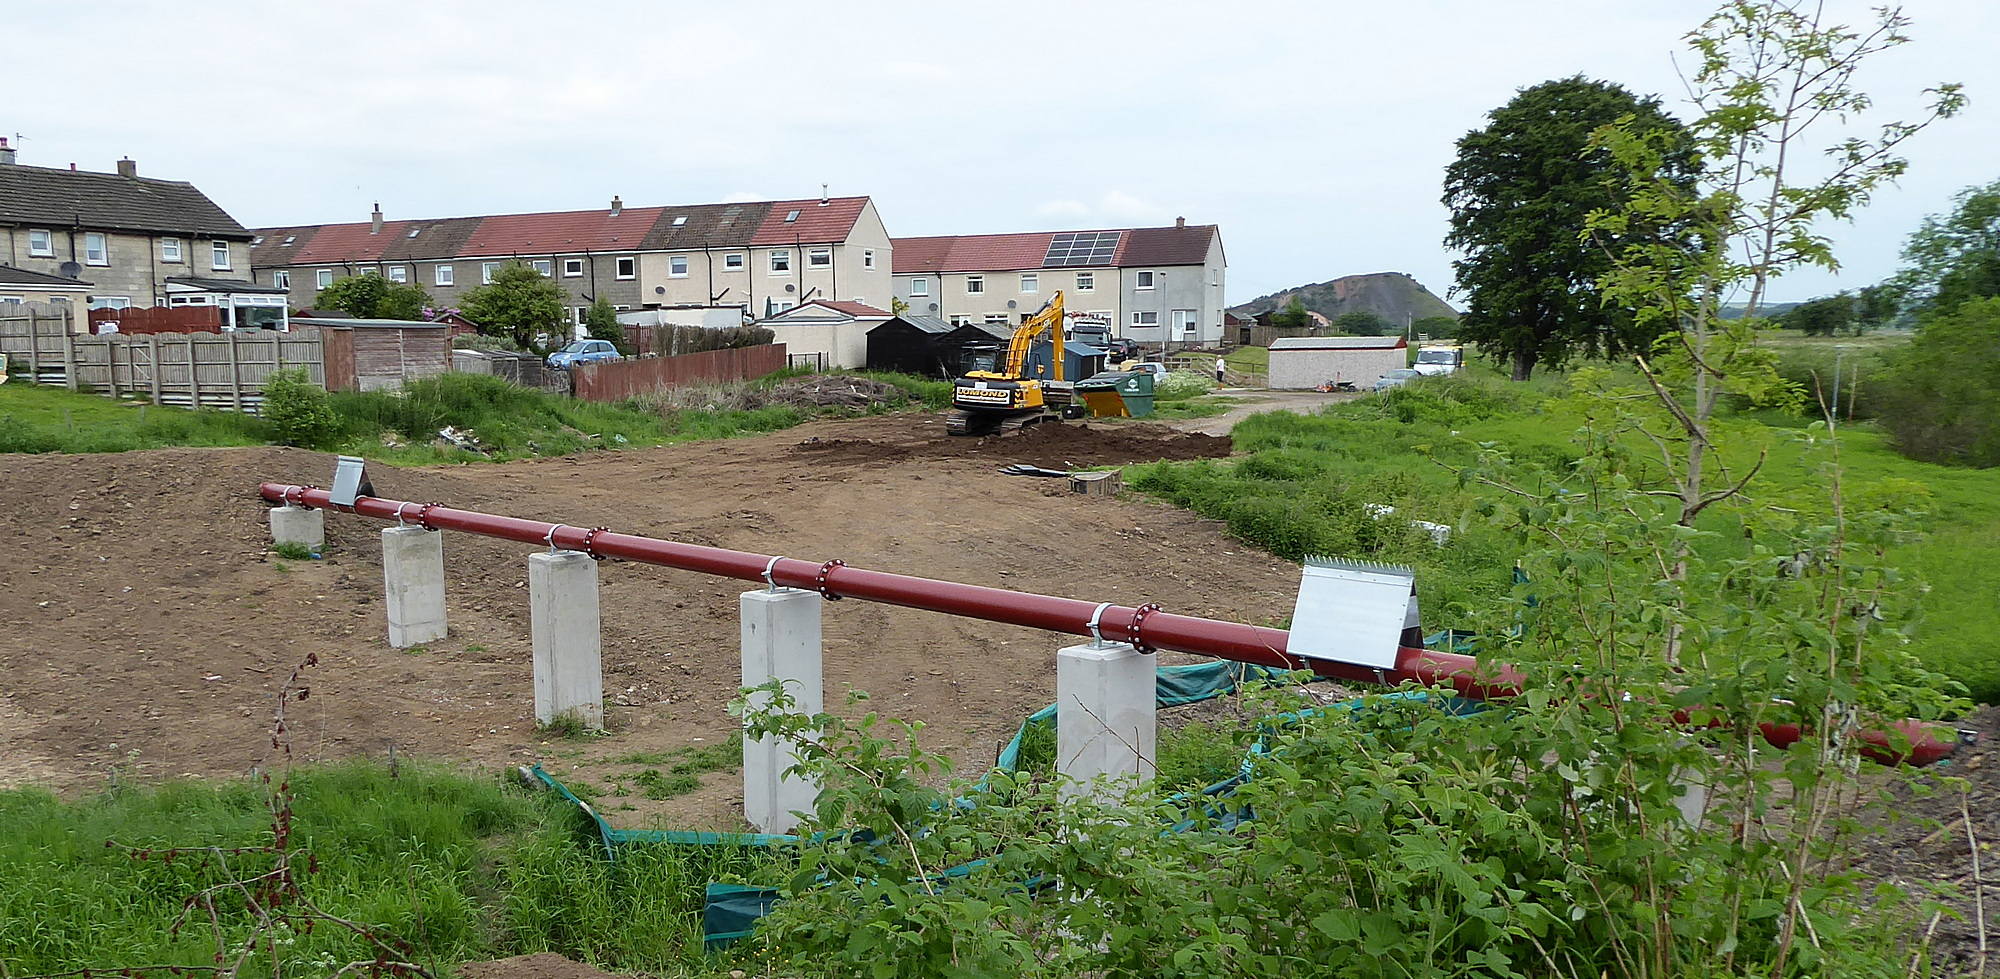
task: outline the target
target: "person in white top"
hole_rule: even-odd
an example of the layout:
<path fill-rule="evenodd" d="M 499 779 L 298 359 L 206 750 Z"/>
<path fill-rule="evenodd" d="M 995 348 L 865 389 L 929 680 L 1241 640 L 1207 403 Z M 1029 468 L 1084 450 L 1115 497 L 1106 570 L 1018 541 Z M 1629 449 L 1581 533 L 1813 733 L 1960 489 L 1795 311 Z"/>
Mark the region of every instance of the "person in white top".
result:
<path fill-rule="evenodd" d="M 1225 361 L 1222 357 L 1217 357 L 1215 364 L 1215 374 L 1218 385 L 1224 384 Z"/>

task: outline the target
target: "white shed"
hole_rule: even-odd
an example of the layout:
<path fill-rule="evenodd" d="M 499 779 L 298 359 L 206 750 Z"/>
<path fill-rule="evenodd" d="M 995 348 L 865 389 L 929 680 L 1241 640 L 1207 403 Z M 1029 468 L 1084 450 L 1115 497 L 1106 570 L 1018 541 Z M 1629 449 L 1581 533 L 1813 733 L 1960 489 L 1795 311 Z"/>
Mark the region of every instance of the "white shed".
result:
<path fill-rule="evenodd" d="M 1363 390 L 1390 371 L 1408 367 L 1407 339 L 1399 335 L 1380 337 L 1289 337 L 1274 340 L 1269 350 L 1268 387 L 1275 389 L 1312 390 L 1325 382 L 1351 382 Z"/>
<path fill-rule="evenodd" d="M 803 365 L 809 357 L 815 369 L 863 369 L 867 361 L 867 333 L 891 319 L 891 313 L 857 302 L 822 300 L 814 300 L 757 321 L 756 325 L 771 329 L 776 342 L 784 344 L 791 365 Z"/>

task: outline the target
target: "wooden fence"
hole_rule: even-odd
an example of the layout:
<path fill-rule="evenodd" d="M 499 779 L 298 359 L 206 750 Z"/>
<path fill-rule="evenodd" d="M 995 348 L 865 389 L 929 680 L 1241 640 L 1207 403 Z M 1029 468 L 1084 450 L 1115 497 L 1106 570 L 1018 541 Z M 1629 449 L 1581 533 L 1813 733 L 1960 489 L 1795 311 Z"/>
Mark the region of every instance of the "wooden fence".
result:
<path fill-rule="evenodd" d="M 747 380 L 775 372 L 786 365 L 785 347 L 782 343 L 716 350 L 672 357 L 644 358 L 582 365 L 572 370 L 575 396 L 585 400 L 612 402 L 677 386 L 695 383 Z"/>
<path fill-rule="evenodd" d="M 214 306 L 185 306 L 181 307 L 134 307 L 123 309 L 96 309 L 88 312 L 92 333 L 106 333 L 104 323 L 116 324 L 116 329 L 109 332 L 128 334 L 172 333 L 176 334 L 219 333 L 223 324 L 222 309 Z"/>
<path fill-rule="evenodd" d="M 20 370 L 34 383 L 65 386 L 71 390 L 86 390 L 110 397 L 144 396 L 159 404 L 255 412 L 261 404 L 263 384 L 279 368 L 303 367 L 315 384 L 325 385 L 322 343 L 317 331 L 287 334 L 264 331 L 248 331 L 213 334 L 82 335 L 69 332 L 65 323 L 44 316 L 0 316 L 0 353 L 7 354 L 11 370 Z"/>

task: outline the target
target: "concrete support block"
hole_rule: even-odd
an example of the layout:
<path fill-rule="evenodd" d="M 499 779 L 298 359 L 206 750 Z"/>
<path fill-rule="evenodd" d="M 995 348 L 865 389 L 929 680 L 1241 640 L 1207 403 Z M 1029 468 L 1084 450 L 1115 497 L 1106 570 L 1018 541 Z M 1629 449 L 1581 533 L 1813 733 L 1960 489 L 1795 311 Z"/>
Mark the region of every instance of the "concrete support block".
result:
<path fill-rule="evenodd" d="M 389 645 L 395 648 L 406 648 L 446 638 L 446 618 L 442 534 L 417 527 L 398 526 L 381 530 Z"/>
<path fill-rule="evenodd" d="M 592 730 L 603 729 L 600 612 L 597 562 L 583 552 L 561 551 L 532 554 L 528 561 L 536 719 L 545 725 L 560 717 L 573 714 Z"/>
<path fill-rule="evenodd" d="M 322 510 L 295 506 L 289 504 L 270 509 L 269 518 L 272 537 L 275 543 L 294 543 L 303 545 L 315 552 L 322 551 L 324 544 L 324 514 Z"/>
<path fill-rule="evenodd" d="M 1090 796 L 1110 802 L 1141 780 L 1155 776 L 1157 768 L 1156 658 L 1124 643 L 1067 646 L 1057 653 L 1057 769 L 1066 779 L 1060 793 L 1066 797 Z"/>
<path fill-rule="evenodd" d="M 822 595 L 811 591 L 787 588 L 744 592 L 740 598 L 741 625 L 742 685 L 747 688 L 761 685 L 781 678 L 799 713 L 817 714 L 824 709 L 821 630 Z M 792 813 L 814 809 L 819 786 L 809 780 L 783 774 L 796 763 L 795 745 L 773 737 L 744 740 L 744 800 L 746 820 L 761 833 L 788 833 L 800 822 Z M 769 700 L 769 694 L 756 694 L 750 699 L 753 708 Z"/>

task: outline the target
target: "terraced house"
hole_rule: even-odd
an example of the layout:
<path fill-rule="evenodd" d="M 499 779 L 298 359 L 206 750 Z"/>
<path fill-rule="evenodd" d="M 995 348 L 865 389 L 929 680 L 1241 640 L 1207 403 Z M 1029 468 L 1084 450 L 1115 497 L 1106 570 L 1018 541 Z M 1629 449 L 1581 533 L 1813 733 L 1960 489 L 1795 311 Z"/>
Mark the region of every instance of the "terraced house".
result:
<path fill-rule="evenodd" d="M 1066 311 L 1074 324 L 1081 318 L 1105 323 L 1113 336 L 1129 337 L 1145 344 L 1212 345 L 1222 340 L 1226 259 L 1217 225 L 1189 225 L 1182 218 L 1171 227 L 903 238 L 895 239 L 894 294 L 917 314 L 935 316 L 954 324 L 1017 324 L 1035 313 L 1055 291 L 1064 290 Z"/>
<path fill-rule="evenodd" d="M 392 281 L 418 284 L 439 304 L 453 305 L 510 261 L 524 262 L 564 287 L 574 323 L 599 296 L 622 310 L 727 305 L 761 318 L 816 298 L 886 305 L 890 299 L 891 241 L 869 197 L 660 206 L 628 207 L 616 196 L 605 209 L 414 220 L 387 220 L 378 205 L 368 222 L 257 228 L 251 263 L 258 281 L 288 289 L 294 307 L 310 307 L 318 290 L 341 278 L 376 270 Z"/>
<path fill-rule="evenodd" d="M 134 160 L 119 160 L 113 173 L 18 164 L 16 151 L 0 137 L 0 265 L 17 271 L 7 274 L 0 298 L 87 305 L 90 309 L 159 306 L 197 302 L 221 305 L 249 288 L 251 233 L 189 182 L 140 177 Z M 258 300 L 252 289 L 245 302 Z"/>

